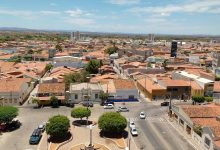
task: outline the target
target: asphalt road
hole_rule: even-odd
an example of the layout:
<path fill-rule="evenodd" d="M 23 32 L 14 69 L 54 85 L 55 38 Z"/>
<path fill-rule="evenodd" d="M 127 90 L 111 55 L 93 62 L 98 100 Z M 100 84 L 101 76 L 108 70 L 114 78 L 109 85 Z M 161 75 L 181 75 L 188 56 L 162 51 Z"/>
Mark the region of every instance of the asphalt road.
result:
<path fill-rule="evenodd" d="M 168 108 L 166 107 L 162 107 L 158 105 L 154 105 L 151 103 L 142 102 L 144 103 L 139 103 L 127 104 L 127 106 L 130 110 L 130 112 L 124 114 L 128 120 L 131 120 L 135 122 L 139 135 L 136 137 L 132 137 L 132 140 L 134 140 L 136 145 L 139 149 L 148 150 L 148 149 L 153 150 L 194 150 L 194 149 L 171 125 L 166 121 L 165 116 L 167 113 Z M 142 111 L 144 111 L 147 119 L 143 120 L 139 119 L 139 114 Z"/>

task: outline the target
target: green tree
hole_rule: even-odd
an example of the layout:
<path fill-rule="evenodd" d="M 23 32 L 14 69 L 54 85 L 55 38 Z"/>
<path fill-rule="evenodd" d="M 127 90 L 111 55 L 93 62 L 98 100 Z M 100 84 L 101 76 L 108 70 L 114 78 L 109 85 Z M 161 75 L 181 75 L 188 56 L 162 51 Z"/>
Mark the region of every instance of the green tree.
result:
<path fill-rule="evenodd" d="M 200 136 L 202 136 L 202 127 L 199 125 L 194 125 L 193 128 L 194 132 L 198 134 Z"/>
<path fill-rule="evenodd" d="M 50 102 L 52 107 L 55 108 L 59 107 L 59 101 L 57 97 L 53 95 L 52 97 L 51 95 Z"/>
<path fill-rule="evenodd" d="M 166 71 L 167 68 L 167 64 L 168 60 L 164 60 L 162 64 L 162 68 L 163 66 Z"/>
<path fill-rule="evenodd" d="M 58 43 L 55 47 L 55 49 L 59 51 L 60 52 L 62 52 L 62 46 L 59 44 Z"/>
<path fill-rule="evenodd" d="M 107 112 L 103 114 L 99 117 L 98 121 L 98 125 L 101 130 L 105 133 L 112 133 L 121 134 L 123 132 L 127 125 L 127 121 L 126 118 L 119 113 L 115 112 Z"/>
<path fill-rule="evenodd" d="M 86 71 L 87 71 L 91 74 L 97 74 L 99 71 L 99 69 L 101 65 L 99 60 L 90 60 L 88 64 L 86 66 Z"/>
<path fill-rule="evenodd" d="M 29 49 L 27 53 L 29 54 L 33 54 L 35 52 L 31 49 Z"/>
<path fill-rule="evenodd" d="M 66 116 L 58 115 L 57 116 L 53 116 L 53 117 L 49 119 L 48 123 L 46 125 L 46 133 L 53 137 L 54 138 L 61 138 L 66 136 L 70 127 L 70 123 L 69 119 Z"/>
<path fill-rule="evenodd" d="M 10 62 L 14 62 L 18 63 L 21 62 L 21 56 L 14 56 L 10 58 L 9 61 Z"/>
<path fill-rule="evenodd" d="M 32 98 L 32 102 L 33 104 L 37 104 L 39 107 L 39 99 L 35 98 Z"/>
<path fill-rule="evenodd" d="M 115 46 L 111 47 L 110 47 L 105 50 L 105 54 L 106 53 L 110 55 L 117 52 L 119 48 Z"/>
<path fill-rule="evenodd" d="M 147 66 L 148 68 L 152 68 L 152 66 L 151 62 L 148 62 Z"/>
<path fill-rule="evenodd" d="M 69 89 L 70 83 L 74 83 L 79 82 L 79 83 L 83 82 L 87 82 L 89 79 L 86 78 L 90 75 L 89 74 L 88 72 L 83 70 L 84 71 L 82 71 L 79 73 L 71 73 L 64 76 L 64 81 L 67 89 L 68 87 Z"/>
<path fill-rule="evenodd" d="M 87 119 L 91 114 L 91 110 L 87 108 L 81 107 L 76 108 L 72 109 L 71 114 L 72 117 L 75 118 L 80 118 L 82 121 L 82 118 L 86 117 Z"/>
<path fill-rule="evenodd" d="M 203 103 L 205 100 L 206 99 L 202 96 L 192 96 L 192 100 L 195 102 L 199 103 Z"/>
<path fill-rule="evenodd" d="M 101 91 L 99 95 L 99 97 L 101 100 L 101 104 L 103 104 L 108 98 L 108 93 L 106 93 L 102 91 Z"/>
<path fill-rule="evenodd" d="M 53 67 L 53 65 L 49 63 L 50 64 L 46 64 L 45 70 L 48 71 L 52 69 Z"/>
<path fill-rule="evenodd" d="M 213 101 L 213 97 L 204 97 L 206 102 L 212 102 Z"/>
<path fill-rule="evenodd" d="M 12 121 L 18 114 L 18 109 L 16 107 L 10 106 L 0 106 L 0 124 L 3 123 L 7 123 Z"/>

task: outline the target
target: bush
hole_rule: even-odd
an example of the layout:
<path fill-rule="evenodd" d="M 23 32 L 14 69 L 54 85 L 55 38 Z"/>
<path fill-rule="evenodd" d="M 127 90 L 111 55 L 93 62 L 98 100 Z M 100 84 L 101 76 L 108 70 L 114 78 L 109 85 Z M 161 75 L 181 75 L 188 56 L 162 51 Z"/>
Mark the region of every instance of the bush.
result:
<path fill-rule="evenodd" d="M 105 50 L 105 54 L 106 53 L 110 55 L 117 52 L 119 48 L 114 46 L 112 47 L 110 47 Z"/>
<path fill-rule="evenodd" d="M 50 101 L 52 107 L 55 108 L 59 107 L 59 101 L 57 97 L 53 96 L 51 96 Z"/>
<path fill-rule="evenodd" d="M 201 96 L 192 96 L 192 100 L 198 103 L 203 103 L 205 101 L 205 97 Z"/>
<path fill-rule="evenodd" d="M 70 122 L 68 118 L 66 116 L 58 115 L 57 116 L 53 116 L 53 117 L 49 119 L 48 123 L 46 125 L 46 133 L 55 138 L 61 138 L 66 136 L 68 132 L 70 126 Z"/>
<path fill-rule="evenodd" d="M 205 97 L 205 101 L 208 102 L 212 102 L 213 101 L 213 97 Z"/>
<path fill-rule="evenodd" d="M 127 122 L 126 118 L 121 115 L 120 113 L 114 112 L 108 112 L 103 114 L 99 117 L 98 124 L 99 127 L 104 133 L 108 134 L 113 133 L 118 134 L 122 134 L 122 133 L 126 127 L 127 126 Z"/>
<path fill-rule="evenodd" d="M 83 107 L 80 107 L 72 109 L 71 114 L 72 117 L 75 118 L 80 118 L 82 121 L 82 118 L 86 117 L 87 119 L 91 114 L 91 110 Z"/>
<path fill-rule="evenodd" d="M 196 125 L 192 127 L 194 128 L 193 129 L 195 133 L 197 133 L 201 138 L 202 134 L 202 127 L 200 125 Z"/>
<path fill-rule="evenodd" d="M 12 121 L 18 114 L 18 109 L 16 107 L 10 106 L 0 106 L 0 124 L 3 123 L 8 123 Z"/>

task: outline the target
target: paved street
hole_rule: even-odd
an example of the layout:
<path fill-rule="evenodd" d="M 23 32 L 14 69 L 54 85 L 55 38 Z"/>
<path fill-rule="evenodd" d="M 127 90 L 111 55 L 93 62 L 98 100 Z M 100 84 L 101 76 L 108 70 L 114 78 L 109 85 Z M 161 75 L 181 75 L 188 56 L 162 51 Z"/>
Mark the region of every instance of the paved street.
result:
<path fill-rule="evenodd" d="M 131 120 L 135 122 L 139 135 L 136 137 L 132 137 L 132 140 L 134 140 L 136 144 L 139 149 L 143 149 L 158 150 L 193 150 L 194 148 L 180 135 L 178 133 L 170 124 L 166 121 L 165 116 L 167 113 L 168 108 L 166 107 L 162 107 L 158 105 L 153 105 L 152 103 L 148 103 L 144 102 L 146 103 L 134 103 L 126 104 L 127 107 L 130 108 L 130 112 L 124 114 L 128 120 Z M 139 119 L 139 112 L 144 111 L 146 115 L 146 119 L 144 120 Z"/>

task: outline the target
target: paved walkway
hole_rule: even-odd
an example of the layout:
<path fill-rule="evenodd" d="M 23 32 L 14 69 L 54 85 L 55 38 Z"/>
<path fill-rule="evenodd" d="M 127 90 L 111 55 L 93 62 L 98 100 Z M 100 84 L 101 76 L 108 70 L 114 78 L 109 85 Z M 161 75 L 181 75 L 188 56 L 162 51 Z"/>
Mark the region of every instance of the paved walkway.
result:
<path fill-rule="evenodd" d="M 73 140 L 66 144 L 60 147 L 59 150 L 68 150 L 72 147 L 76 145 L 83 144 L 84 144 L 88 145 L 90 140 L 90 130 L 86 126 L 82 127 L 79 127 L 71 125 L 71 133 L 73 137 Z M 104 138 L 101 138 L 99 135 L 100 130 L 98 127 L 98 125 L 96 125 L 93 127 L 92 134 L 92 139 L 93 143 L 101 144 L 106 146 L 107 147 L 111 150 L 124 150 L 124 148 L 120 148 L 113 142 Z M 45 133 L 40 143 L 37 150 L 47 150 L 47 136 Z M 138 150 L 133 140 L 131 140 L 131 150 Z M 125 139 L 126 145 L 127 143 L 127 139 Z M 73 121 L 72 119 L 71 121 Z"/>

